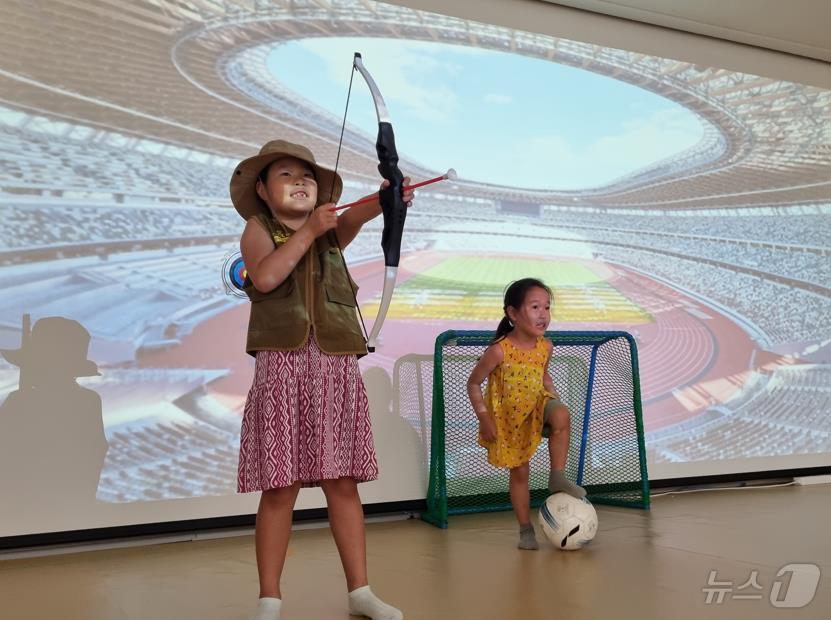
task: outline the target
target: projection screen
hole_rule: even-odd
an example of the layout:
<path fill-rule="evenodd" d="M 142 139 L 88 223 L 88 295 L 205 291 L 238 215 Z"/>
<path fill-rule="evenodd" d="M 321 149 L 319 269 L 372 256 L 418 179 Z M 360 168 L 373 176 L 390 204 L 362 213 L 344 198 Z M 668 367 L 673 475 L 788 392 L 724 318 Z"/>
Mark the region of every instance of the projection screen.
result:
<path fill-rule="evenodd" d="M 382 477 L 360 488 L 365 504 L 424 498 L 431 404 L 430 360 L 436 335 L 448 329 L 496 329 L 505 285 L 522 276 L 542 277 L 554 290 L 552 329 L 629 330 L 638 342 L 650 475 L 665 478 L 831 465 L 831 91 L 819 87 L 374 2 L 208 3 L 150 1 L 97 4 L 95 10 L 58 2 L 16 3 L 6 7 L 0 40 L 0 348 L 12 352 L 0 364 L 0 537 L 253 513 L 258 497 L 235 495 L 240 418 L 254 363 L 244 350 L 248 305 L 229 282 L 244 222 L 229 204 L 228 185 L 235 164 L 274 137 L 306 144 L 325 165 L 334 166 L 353 53 L 360 50 L 391 108 L 403 171 L 418 182 L 455 167 L 460 177 L 420 191 L 406 221 L 399 281 L 377 352 L 362 359 Z M 345 203 L 378 189 L 375 113 L 365 84 L 355 79 L 339 163 Z M 378 307 L 383 278 L 379 217 L 345 251 L 369 327 Z M 48 394 L 29 389 L 40 373 L 64 367 L 66 380 Z M 297 508 L 321 507 L 322 493 L 304 489 Z M 73 319 L 81 330 L 53 320 L 49 338 L 47 316 Z"/>

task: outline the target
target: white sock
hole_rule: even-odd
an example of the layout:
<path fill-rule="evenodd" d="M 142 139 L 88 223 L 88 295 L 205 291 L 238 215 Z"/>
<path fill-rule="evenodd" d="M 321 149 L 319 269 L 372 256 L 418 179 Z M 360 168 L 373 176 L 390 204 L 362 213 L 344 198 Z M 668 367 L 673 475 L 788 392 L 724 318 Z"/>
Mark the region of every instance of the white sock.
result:
<path fill-rule="evenodd" d="M 264 597 L 259 599 L 257 609 L 251 620 L 279 620 L 280 616 L 281 600 L 280 598 Z"/>
<path fill-rule="evenodd" d="M 349 593 L 349 613 L 355 615 L 361 615 L 369 618 L 373 620 L 403 620 L 403 613 L 397 609 L 379 599 L 371 590 L 368 585 L 356 589 Z"/>

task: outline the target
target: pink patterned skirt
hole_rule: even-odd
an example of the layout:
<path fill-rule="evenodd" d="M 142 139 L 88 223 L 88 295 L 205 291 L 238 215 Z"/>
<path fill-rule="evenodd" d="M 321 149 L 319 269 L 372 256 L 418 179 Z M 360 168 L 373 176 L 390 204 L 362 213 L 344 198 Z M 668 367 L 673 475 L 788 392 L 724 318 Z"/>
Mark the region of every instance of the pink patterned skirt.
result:
<path fill-rule="evenodd" d="M 311 333 L 305 345 L 294 351 L 261 351 L 257 353 L 254 380 L 246 401 L 241 429 L 237 492 L 244 493 L 289 486 L 300 480 L 302 487 L 320 486 L 321 480 L 351 477 L 361 483 L 378 478 L 378 469 L 372 436 L 367 396 L 355 355 L 328 355 L 320 350 Z"/>

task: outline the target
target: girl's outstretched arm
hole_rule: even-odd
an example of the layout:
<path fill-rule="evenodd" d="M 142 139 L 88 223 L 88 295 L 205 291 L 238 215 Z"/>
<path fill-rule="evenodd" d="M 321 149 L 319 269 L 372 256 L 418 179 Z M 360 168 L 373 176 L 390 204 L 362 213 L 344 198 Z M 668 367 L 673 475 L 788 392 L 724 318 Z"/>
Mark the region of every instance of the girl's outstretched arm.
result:
<path fill-rule="evenodd" d="M 381 212 L 381 208 L 379 203 L 377 194 L 372 194 L 375 200 L 354 206 L 346 210 L 344 214 L 339 216 L 336 233 L 339 244 L 342 250 L 347 247 L 354 239 L 360 231 L 364 224 L 378 216 Z M 414 195 L 413 190 L 406 190 L 403 195 L 403 199 L 405 203 L 412 202 Z M 404 185 L 410 185 L 410 177 L 404 177 Z M 382 189 L 390 183 L 385 180 L 381 185 Z M 369 195 L 364 198 L 370 198 Z"/>
<path fill-rule="evenodd" d="M 480 424 L 480 434 L 484 440 L 489 441 L 496 439 L 496 427 L 492 415 L 485 402 L 481 389 L 481 385 L 492 371 L 503 361 L 503 352 L 501 346 L 494 344 L 488 347 L 472 371 L 467 383 L 467 388 L 469 399 Z"/>

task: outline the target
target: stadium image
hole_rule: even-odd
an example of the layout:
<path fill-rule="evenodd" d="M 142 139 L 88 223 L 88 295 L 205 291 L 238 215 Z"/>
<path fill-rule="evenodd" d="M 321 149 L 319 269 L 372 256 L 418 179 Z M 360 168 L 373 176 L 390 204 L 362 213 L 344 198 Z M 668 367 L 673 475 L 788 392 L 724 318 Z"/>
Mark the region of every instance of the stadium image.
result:
<path fill-rule="evenodd" d="M 394 375 L 401 356 L 431 353 L 435 337 L 446 329 L 493 329 L 501 315 L 501 295 L 506 283 L 524 276 L 540 277 L 554 289 L 553 324 L 558 329 L 628 329 L 638 342 L 649 462 L 653 465 L 831 452 L 831 425 L 826 416 L 831 398 L 831 160 L 829 156 L 831 92 L 807 86 L 467 22 L 389 5 L 339 1 L 327 9 L 312 1 L 252 8 L 215 3 L 197 10 L 166 2 L 139 3 L 82 16 L 57 3 L 50 8 L 52 46 L 33 54 L 46 24 L 28 6 L 15 6 L 5 29 L 6 68 L 27 57 L 26 72 L 2 71 L 0 204 L 4 223 L 0 251 L 0 342 L 5 348 L 19 345 L 22 315 L 73 317 L 91 333 L 90 355 L 102 374 L 83 383 L 101 395 L 109 450 L 97 493 L 99 501 L 122 502 L 232 494 L 240 416 L 253 365 L 242 350 L 248 307 L 223 284 L 222 269 L 236 249 L 243 222 L 230 206 L 227 185 L 233 163 L 255 151 L 264 135 L 307 143 L 321 162 L 334 164 L 341 119 L 274 79 L 268 67 L 273 50 L 305 38 L 406 39 L 509 53 L 558 64 L 629 84 L 678 105 L 703 128 L 691 147 L 599 186 L 562 191 L 508 186 L 461 178 L 422 193 L 407 218 L 399 279 L 378 353 L 361 362 Z M 378 219 L 346 252 L 365 316 L 375 317 L 383 275 Z M 377 188 L 373 134 L 348 125 L 338 168 L 346 180 L 345 200 Z M 402 400 L 395 410 L 418 431 L 431 403 Z M 407 143 L 400 139 L 401 168 L 416 181 L 438 172 L 408 158 Z M 9 363 L 0 370 L 0 397 L 17 388 L 17 371 Z M 103 35 L 79 47 L 74 43 L 91 29 Z"/>
<path fill-rule="evenodd" d="M 781 4 L 566 0 L 48 0 L 4 3 L 0 34 L 0 618 L 269 620 L 365 617 L 377 620 L 546 618 L 733 619 L 826 618 L 831 582 L 827 529 L 831 459 L 831 53 L 824 27 L 831 12 L 820 0 Z M 784 49 L 791 32 L 800 34 L 802 48 Z"/>

